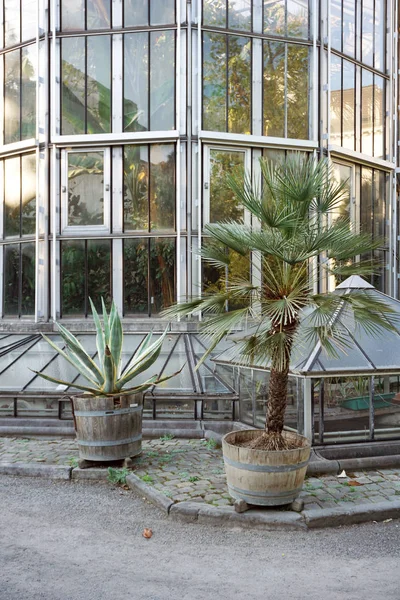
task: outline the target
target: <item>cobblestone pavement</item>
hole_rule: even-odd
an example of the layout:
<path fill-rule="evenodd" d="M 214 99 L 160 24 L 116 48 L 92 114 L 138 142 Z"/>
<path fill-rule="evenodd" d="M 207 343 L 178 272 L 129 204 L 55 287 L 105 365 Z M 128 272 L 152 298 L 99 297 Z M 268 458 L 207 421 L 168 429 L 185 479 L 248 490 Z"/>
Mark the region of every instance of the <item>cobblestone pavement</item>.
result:
<path fill-rule="evenodd" d="M 143 454 L 135 460 L 133 472 L 143 480 L 176 502 L 185 501 L 205 502 L 217 506 L 224 506 L 232 504 L 227 489 L 221 449 L 215 447 L 212 441 L 200 440 L 158 440 L 143 441 Z M 346 478 L 339 478 L 334 475 L 307 478 L 300 496 L 308 509 L 314 508 L 343 507 L 349 504 L 367 504 L 400 499 L 400 468 L 359 472 L 348 472 Z M 0 438 L 0 463 L 34 463 L 68 465 L 73 467 L 77 465 L 78 454 L 77 443 L 73 440 L 37 440 L 13 438 Z"/>

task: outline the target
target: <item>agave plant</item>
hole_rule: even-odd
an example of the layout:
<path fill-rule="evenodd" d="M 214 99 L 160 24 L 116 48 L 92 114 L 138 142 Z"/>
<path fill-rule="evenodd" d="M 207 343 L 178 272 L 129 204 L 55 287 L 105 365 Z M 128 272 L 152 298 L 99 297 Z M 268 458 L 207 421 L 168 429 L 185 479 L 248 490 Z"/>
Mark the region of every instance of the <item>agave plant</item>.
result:
<path fill-rule="evenodd" d="M 121 366 L 123 335 L 122 324 L 114 301 L 108 316 L 103 299 L 102 298 L 103 328 L 99 316 L 90 298 L 91 306 L 97 333 L 96 337 L 99 365 L 91 358 L 76 337 L 60 324 L 57 324 L 57 328 L 66 346 L 65 351 L 61 349 L 50 339 L 42 334 L 51 347 L 76 369 L 88 382 L 88 386 L 73 383 L 73 386 L 93 396 L 105 396 L 126 395 L 144 391 L 173 377 L 179 372 L 159 378 L 158 375 L 154 375 L 138 386 L 130 387 L 124 387 L 136 377 L 154 364 L 160 354 L 167 330 L 157 340 L 152 342 L 152 332 L 148 334 L 139 346 L 129 363 L 122 372 Z M 72 383 L 57 379 L 38 371 L 33 371 L 39 376 L 49 381 L 71 387 Z"/>

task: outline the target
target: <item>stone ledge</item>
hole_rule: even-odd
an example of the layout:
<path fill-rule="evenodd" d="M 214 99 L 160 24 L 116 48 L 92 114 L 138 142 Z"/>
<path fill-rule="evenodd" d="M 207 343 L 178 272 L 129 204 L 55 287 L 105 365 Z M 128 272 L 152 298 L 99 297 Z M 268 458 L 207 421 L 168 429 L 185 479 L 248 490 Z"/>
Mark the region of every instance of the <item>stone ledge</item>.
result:
<path fill-rule="evenodd" d="M 146 498 L 163 510 L 168 513 L 170 509 L 174 502 L 166 496 L 151 486 L 142 481 L 139 477 L 132 473 L 126 477 L 126 482 L 129 488 L 134 491 L 138 493 Z"/>
<path fill-rule="evenodd" d="M 71 478 L 73 480 L 107 480 L 108 476 L 108 472 L 107 468 L 92 467 L 85 469 L 81 469 L 78 467 L 72 469 Z"/>
<path fill-rule="evenodd" d="M 72 467 L 59 465 L 48 465 L 33 463 L 0 463 L 0 475 L 12 475 L 16 476 L 39 477 L 51 479 L 71 480 L 71 475 Z"/>
<path fill-rule="evenodd" d="M 307 528 L 335 527 L 343 525 L 348 525 L 371 521 L 382 521 L 388 519 L 400 519 L 400 500 L 398 501 L 387 501 L 366 505 L 367 504 L 349 506 L 346 510 L 342 507 L 333 508 L 304 510 L 303 514 Z"/>

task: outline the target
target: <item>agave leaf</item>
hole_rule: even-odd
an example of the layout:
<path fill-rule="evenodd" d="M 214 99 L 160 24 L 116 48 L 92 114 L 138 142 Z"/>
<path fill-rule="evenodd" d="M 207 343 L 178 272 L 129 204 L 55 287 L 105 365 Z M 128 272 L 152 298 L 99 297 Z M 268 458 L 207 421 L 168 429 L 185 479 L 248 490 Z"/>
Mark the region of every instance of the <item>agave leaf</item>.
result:
<path fill-rule="evenodd" d="M 137 348 L 129 362 L 124 369 L 122 373 L 122 375 L 126 374 L 127 370 L 130 369 L 130 366 L 133 360 L 143 351 L 147 348 L 151 340 L 152 336 L 152 332 L 149 332 L 142 341 Z"/>
<path fill-rule="evenodd" d="M 140 350 L 143 348 L 144 341 L 139 347 L 135 354 L 132 358 L 130 362 L 127 366 L 124 371 L 124 377 L 137 366 L 158 350 L 162 345 L 168 330 L 166 329 L 159 339 L 151 344 L 147 343 L 147 345 L 143 351 Z"/>
<path fill-rule="evenodd" d="M 110 328 L 110 340 L 108 346 L 112 356 L 114 363 L 117 376 L 120 374 L 122 348 L 123 340 L 123 333 L 121 321 L 117 310 L 115 310 L 115 315 L 111 323 Z"/>
<path fill-rule="evenodd" d="M 110 332 L 109 323 L 109 319 L 106 308 L 103 297 L 102 299 L 101 297 L 102 307 L 103 316 L 104 328 L 105 344 L 109 345 Z"/>
<path fill-rule="evenodd" d="M 43 373 L 31 369 L 31 371 L 44 379 L 57 384 L 75 388 L 88 392 L 93 395 L 102 395 L 101 389 L 97 388 L 92 388 L 69 382 L 66 382 L 62 380 L 57 379 Z"/>
<path fill-rule="evenodd" d="M 91 372 L 87 370 L 84 364 L 70 356 L 61 349 L 53 342 L 46 335 L 42 334 L 43 339 L 45 339 L 50 346 L 68 362 L 87 380 L 91 383 L 96 386 L 100 389 L 97 381 L 95 381 Z"/>
<path fill-rule="evenodd" d="M 105 344 L 105 338 L 103 329 L 96 309 L 90 297 L 89 299 L 90 303 L 97 334 L 96 337 L 96 344 L 98 352 L 100 365 L 103 365 L 104 358 Z"/>
<path fill-rule="evenodd" d="M 180 373 L 183 369 L 186 363 L 178 371 L 170 375 L 167 375 L 160 378 L 156 375 L 151 378 L 139 386 L 130 388 L 124 389 L 119 392 L 119 395 L 126 395 L 130 393 L 134 393 L 148 389 L 153 386 L 156 386 L 174 377 Z"/>
<path fill-rule="evenodd" d="M 101 372 L 96 364 L 87 353 L 83 347 L 74 335 L 70 333 L 67 329 L 60 324 L 57 324 L 58 329 L 60 334 L 66 343 L 69 351 L 77 360 L 83 364 L 86 369 L 90 372 L 100 385 L 102 385 L 104 380 Z"/>
<path fill-rule="evenodd" d="M 116 369 L 113 357 L 110 350 L 107 344 L 105 348 L 104 363 L 104 385 L 102 390 L 105 394 L 109 394 L 114 392 L 117 390 L 115 382 Z"/>
<path fill-rule="evenodd" d="M 143 359 L 137 361 L 134 366 L 124 371 L 124 375 L 117 382 L 117 388 L 120 389 L 129 381 L 140 374 L 145 371 L 155 363 L 161 352 L 162 347 L 162 343 L 153 349 L 150 355 L 145 355 L 143 352 Z"/>

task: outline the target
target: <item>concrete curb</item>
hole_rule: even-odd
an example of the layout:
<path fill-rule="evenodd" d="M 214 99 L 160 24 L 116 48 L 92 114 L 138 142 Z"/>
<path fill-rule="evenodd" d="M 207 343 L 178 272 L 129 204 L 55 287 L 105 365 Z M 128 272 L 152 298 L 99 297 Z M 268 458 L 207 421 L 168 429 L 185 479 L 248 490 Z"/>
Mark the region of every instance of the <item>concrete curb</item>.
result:
<path fill-rule="evenodd" d="M 370 521 L 382 521 L 386 519 L 400 519 L 400 500 L 398 501 L 384 501 L 379 503 L 367 505 L 354 505 L 345 510 L 342 508 L 312 509 L 303 511 L 305 522 L 308 528 L 334 527 L 359 523 Z"/>
<path fill-rule="evenodd" d="M 151 486 L 142 481 L 139 477 L 132 473 L 126 477 L 126 482 L 129 488 L 143 496 L 163 510 L 168 514 L 171 507 L 174 504 L 172 500 Z"/>
<path fill-rule="evenodd" d="M 77 467 L 72 469 L 71 476 L 71 480 L 96 480 L 100 481 L 107 480 L 108 476 L 108 470 L 103 468 L 91 467 L 92 468 L 82 469 Z"/>
<path fill-rule="evenodd" d="M 71 480 L 71 475 L 72 467 L 57 465 L 48 465 L 32 463 L 0 463 L 0 474 L 3 475 L 26 476 L 31 477 L 40 477 L 50 479 L 54 479 Z"/>

